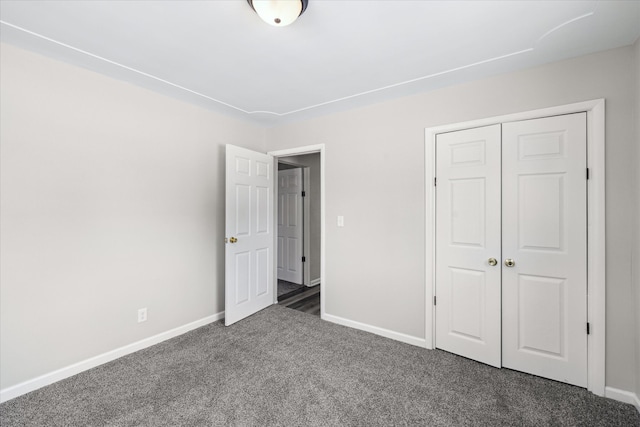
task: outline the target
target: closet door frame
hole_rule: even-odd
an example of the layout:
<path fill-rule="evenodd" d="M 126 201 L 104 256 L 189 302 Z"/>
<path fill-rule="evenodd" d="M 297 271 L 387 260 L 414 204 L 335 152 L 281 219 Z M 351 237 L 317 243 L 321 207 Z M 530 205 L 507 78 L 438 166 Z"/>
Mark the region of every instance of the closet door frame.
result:
<path fill-rule="evenodd" d="M 435 282 L 435 180 L 436 162 L 435 143 L 437 134 L 497 124 L 582 112 L 587 112 L 587 166 L 589 173 L 587 196 L 588 201 L 587 212 L 588 217 L 587 230 L 588 237 L 587 246 L 588 253 L 587 260 L 588 291 L 587 320 L 590 326 L 590 333 L 587 338 L 587 389 L 596 395 L 605 396 L 605 289 L 605 270 L 606 266 L 605 247 L 605 99 L 597 99 L 588 101 L 452 124 L 425 128 L 425 214 L 426 218 L 425 259 L 426 268 L 425 277 L 426 284 L 425 295 L 425 344 L 428 349 L 435 349 L 435 312 L 434 308 Z"/>

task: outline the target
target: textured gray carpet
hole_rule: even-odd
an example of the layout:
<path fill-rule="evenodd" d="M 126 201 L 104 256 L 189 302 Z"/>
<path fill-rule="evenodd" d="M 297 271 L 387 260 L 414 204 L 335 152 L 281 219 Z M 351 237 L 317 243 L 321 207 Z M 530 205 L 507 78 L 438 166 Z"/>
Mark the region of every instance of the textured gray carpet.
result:
<path fill-rule="evenodd" d="M 230 327 L 215 323 L 15 399 L 0 405 L 1 426 L 172 426 L 249 425 L 316 426 L 339 425 L 366 426 L 417 425 L 455 426 L 640 426 L 640 416 L 633 406 L 594 396 L 583 389 L 504 369 L 500 370 L 441 351 L 429 351 L 323 321 L 316 317 L 280 306 L 273 306 Z"/>

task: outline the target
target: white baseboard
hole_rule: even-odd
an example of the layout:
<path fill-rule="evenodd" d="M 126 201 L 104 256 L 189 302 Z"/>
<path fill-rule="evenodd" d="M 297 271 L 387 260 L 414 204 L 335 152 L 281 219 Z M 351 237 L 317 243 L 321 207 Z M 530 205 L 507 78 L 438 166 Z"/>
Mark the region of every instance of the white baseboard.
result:
<path fill-rule="evenodd" d="M 605 397 L 615 400 L 634 405 L 640 413 L 640 397 L 636 394 L 632 392 L 622 390 L 611 387 L 605 387 Z"/>
<path fill-rule="evenodd" d="M 10 387 L 0 390 L 0 403 L 7 401 L 19 396 L 72 376 L 121 357 L 151 346 L 180 335 L 200 327 L 224 318 L 224 311 L 158 334 L 124 346 L 90 358 L 26 381 Z"/>
<path fill-rule="evenodd" d="M 322 319 L 330 322 L 357 329 L 361 330 L 392 339 L 416 346 L 426 348 L 426 341 L 424 338 L 420 338 L 401 333 L 378 327 L 355 321 L 324 313 Z"/>
<path fill-rule="evenodd" d="M 316 279 L 310 281 L 306 286 L 311 287 L 315 286 L 321 283 L 321 279 L 320 278 L 316 278 Z"/>

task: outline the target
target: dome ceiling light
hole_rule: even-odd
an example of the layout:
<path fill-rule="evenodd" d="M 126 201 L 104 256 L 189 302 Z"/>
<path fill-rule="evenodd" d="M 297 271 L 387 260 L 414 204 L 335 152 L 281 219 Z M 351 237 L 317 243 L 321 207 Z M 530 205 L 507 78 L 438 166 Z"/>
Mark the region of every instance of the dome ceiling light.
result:
<path fill-rule="evenodd" d="M 279 27 L 287 26 L 295 21 L 306 9 L 308 4 L 308 0 L 247 0 L 250 5 L 262 20 L 271 25 Z"/>

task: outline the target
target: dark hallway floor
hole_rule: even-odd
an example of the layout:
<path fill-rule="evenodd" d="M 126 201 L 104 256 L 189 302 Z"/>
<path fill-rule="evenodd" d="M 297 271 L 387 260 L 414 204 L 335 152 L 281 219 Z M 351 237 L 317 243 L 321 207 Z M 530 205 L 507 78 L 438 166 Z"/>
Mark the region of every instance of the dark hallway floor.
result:
<path fill-rule="evenodd" d="M 283 306 L 313 315 L 320 316 L 320 286 L 319 284 L 312 287 L 307 287 L 302 285 L 298 285 L 280 280 L 278 280 L 278 303 Z"/>

